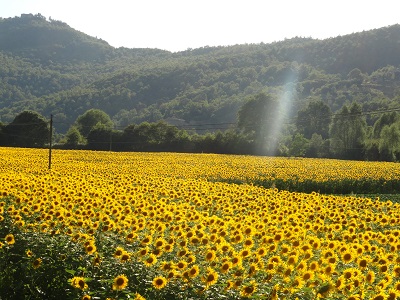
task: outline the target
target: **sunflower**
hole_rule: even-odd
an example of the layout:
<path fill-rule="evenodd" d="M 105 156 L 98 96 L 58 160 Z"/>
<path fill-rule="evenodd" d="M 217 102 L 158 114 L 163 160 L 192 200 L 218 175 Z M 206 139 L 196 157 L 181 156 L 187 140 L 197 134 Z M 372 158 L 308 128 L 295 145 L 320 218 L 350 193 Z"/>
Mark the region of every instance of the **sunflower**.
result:
<path fill-rule="evenodd" d="M 254 246 L 254 242 L 252 238 L 246 238 L 243 243 L 243 246 L 246 248 L 252 248 Z"/>
<path fill-rule="evenodd" d="M 372 270 L 368 271 L 368 272 L 365 277 L 366 282 L 371 283 L 369 284 L 373 284 L 375 280 L 375 274 L 373 270 Z"/>
<path fill-rule="evenodd" d="M 86 283 L 84 278 L 82 277 L 73 277 L 70 282 L 72 286 L 79 289 L 84 290 L 88 288 L 88 285 Z"/>
<path fill-rule="evenodd" d="M 142 257 L 146 256 L 149 252 L 149 248 L 147 247 L 144 248 L 138 251 L 138 255 L 141 257 Z"/>
<path fill-rule="evenodd" d="M 357 263 L 360 269 L 363 270 L 367 268 L 369 261 L 369 259 L 365 257 L 362 257 L 357 259 Z"/>
<path fill-rule="evenodd" d="M 149 245 L 152 241 L 153 240 L 152 235 L 150 235 L 146 236 L 146 237 L 142 239 L 141 243 L 144 247 L 145 246 Z"/>
<path fill-rule="evenodd" d="M 335 288 L 336 286 L 336 289 L 340 291 L 341 290 L 345 287 L 345 278 L 342 276 L 340 276 L 336 281 Z"/>
<path fill-rule="evenodd" d="M 342 260 L 344 263 L 348 263 L 352 262 L 355 258 L 354 252 L 350 250 L 345 250 L 342 254 Z"/>
<path fill-rule="evenodd" d="M 15 239 L 13 234 L 8 234 L 7 236 L 6 234 L 5 241 L 6 243 L 10 245 L 16 244 L 15 243 Z"/>
<path fill-rule="evenodd" d="M 120 258 L 125 251 L 122 247 L 117 247 L 114 253 L 114 257 L 116 258 Z"/>
<path fill-rule="evenodd" d="M 173 264 L 171 262 L 163 261 L 161 264 L 160 269 L 164 271 L 168 271 L 173 269 Z"/>
<path fill-rule="evenodd" d="M 254 280 L 247 285 L 243 286 L 240 292 L 240 295 L 243 297 L 251 297 L 249 296 L 253 295 L 257 288 L 256 289 L 256 284 Z"/>
<path fill-rule="evenodd" d="M 228 280 L 226 283 L 226 284 L 224 288 L 225 291 L 232 289 L 234 286 L 234 282 L 232 280 Z"/>
<path fill-rule="evenodd" d="M 241 233 L 235 235 L 231 238 L 231 242 L 234 244 L 235 244 L 239 243 L 243 241 L 244 237 Z"/>
<path fill-rule="evenodd" d="M 162 238 L 159 238 L 155 241 L 154 246 L 157 248 L 162 248 L 166 245 L 166 241 Z"/>
<path fill-rule="evenodd" d="M 92 262 L 93 266 L 99 266 L 101 262 L 101 258 L 97 255 L 93 258 Z"/>
<path fill-rule="evenodd" d="M 236 266 L 240 267 L 242 264 L 242 258 L 239 256 L 233 256 L 231 260 L 232 264 L 233 267 L 237 267 Z"/>
<path fill-rule="evenodd" d="M 229 271 L 232 267 L 232 263 L 228 261 L 227 261 L 223 263 L 220 268 L 220 271 L 224 274 L 228 273 Z"/>
<path fill-rule="evenodd" d="M 334 264 L 329 264 L 323 268 L 323 270 L 324 274 L 330 276 L 328 275 L 332 275 L 336 268 L 336 265 Z"/>
<path fill-rule="evenodd" d="M 400 265 L 398 264 L 396 264 L 393 268 L 393 272 L 396 277 L 400 277 Z"/>
<path fill-rule="evenodd" d="M 211 262 L 215 260 L 216 256 L 216 254 L 214 250 L 210 249 L 206 252 L 205 257 L 205 259 L 207 262 Z"/>
<path fill-rule="evenodd" d="M 26 252 L 27 257 L 32 257 L 33 255 L 33 253 L 29 248 Z"/>
<path fill-rule="evenodd" d="M 91 300 L 91 296 L 89 295 L 83 295 L 81 299 L 82 300 Z"/>
<path fill-rule="evenodd" d="M 398 299 L 398 298 L 400 295 L 400 293 L 397 291 L 393 289 L 390 289 L 388 292 L 387 300 L 394 300 Z"/>
<path fill-rule="evenodd" d="M 198 276 L 200 271 L 198 266 L 196 265 L 192 266 L 188 271 L 188 275 L 190 278 L 194 278 Z"/>
<path fill-rule="evenodd" d="M 153 265 L 157 262 L 157 258 L 154 254 L 150 254 L 144 261 L 145 266 L 149 267 Z"/>
<path fill-rule="evenodd" d="M 369 299 L 374 300 L 383 300 L 387 299 L 387 296 L 383 291 L 375 295 L 371 298 Z"/>
<path fill-rule="evenodd" d="M 292 291 L 297 291 L 297 290 L 302 288 L 304 285 L 305 284 L 301 277 L 297 276 L 293 279 L 293 280 L 291 284 L 292 287 Z"/>
<path fill-rule="evenodd" d="M 157 276 L 159 277 L 155 277 L 152 282 L 153 287 L 157 289 L 161 289 L 165 287 L 167 283 L 167 279 L 166 278 L 162 276 Z"/>
<path fill-rule="evenodd" d="M 40 267 L 41 266 L 42 260 L 41 258 L 36 258 L 38 259 L 35 259 L 32 263 L 33 268 L 36 269 Z"/>
<path fill-rule="evenodd" d="M 196 261 L 196 257 L 195 256 L 191 254 L 192 255 L 187 256 L 186 260 L 188 264 L 194 263 Z"/>
<path fill-rule="evenodd" d="M 218 273 L 214 271 L 211 267 L 208 267 L 206 276 L 203 277 L 203 281 L 205 282 L 206 286 L 210 286 L 215 284 L 217 282 L 218 278 Z"/>
<path fill-rule="evenodd" d="M 135 295 L 134 300 L 146 300 L 143 296 L 138 293 L 135 293 Z"/>
<path fill-rule="evenodd" d="M 113 282 L 112 289 L 115 290 L 122 290 L 126 288 L 128 284 L 128 278 L 124 275 L 120 275 L 116 277 L 115 277 Z"/>
<path fill-rule="evenodd" d="M 400 281 L 398 281 L 394 284 L 393 288 L 396 292 L 400 294 Z"/>
<path fill-rule="evenodd" d="M 129 252 L 125 251 L 124 251 L 122 255 L 120 257 L 121 262 L 124 262 L 122 263 L 129 261 L 131 257 L 131 254 Z"/>
<path fill-rule="evenodd" d="M 186 261 L 183 260 L 179 261 L 176 265 L 176 267 L 180 270 L 182 270 L 186 268 L 188 264 Z"/>
<path fill-rule="evenodd" d="M 168 252 L 172 252 L 174 248 L 173 244 L 166 244 L 164 247 L 164 251 L 170 253 Z"/>
<path fill-rule="evenodd" d="M 287 260 L 287 264 L 290 265 L 295 265 L 297 262 L 299 257 L 296 255 L 290 255 Z"/>
<path fill-rule="evenodd" d="M 95 244 L 91 242 L 85 247 L 86 254 L 87 253 L 89 255 L 90 255 L 96 252 L 96 249 L 97 251 Z"/>
<path fill-rule="evenodd" d="M 240 252 L 240 256 L 243 258 L 247 258 L 246 257 L 250 256 L 251 253 L 250 250 L 245 248 L 246 249 L 242 249 Z"/>
<path fill-rule="evenodd" d="M 306 271 L 302 274 L 301 278 L 302 276 L 303 281 L 307 282 L 312 280 L 314 277 L 314 272 L 312 271 Z"/>
<path fill-rule="evenodd" d="M 265 256 L 268 253 L 266 248 L 265 247 L 261 247 L 257 249 L 256 254 L 261 257 Z"/>

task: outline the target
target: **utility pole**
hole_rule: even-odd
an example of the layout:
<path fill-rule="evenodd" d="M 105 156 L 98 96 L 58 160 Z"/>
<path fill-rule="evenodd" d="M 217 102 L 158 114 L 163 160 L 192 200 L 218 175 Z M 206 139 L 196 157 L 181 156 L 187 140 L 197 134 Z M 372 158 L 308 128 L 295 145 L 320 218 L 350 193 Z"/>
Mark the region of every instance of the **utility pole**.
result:
<path fill-rule="evenodd" d="M 50 122 L 50 126 L 49 141 L 49 166 L 48 164 L 49 171 L 51 168 L 51 163 L 52 147 L 52 136 L 53 128 L 52 130 L 53 124 L 53 115 L 51 114 Z"/>

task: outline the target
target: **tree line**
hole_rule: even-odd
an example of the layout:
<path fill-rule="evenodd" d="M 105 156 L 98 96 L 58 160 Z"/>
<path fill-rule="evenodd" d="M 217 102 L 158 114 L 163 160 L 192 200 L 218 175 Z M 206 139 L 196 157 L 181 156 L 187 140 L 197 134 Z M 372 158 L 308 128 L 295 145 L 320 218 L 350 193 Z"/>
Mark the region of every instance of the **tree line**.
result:
<path fill-rule="evenodd" d="M 52 134 L 55 147 L 63 149 L 78 149 L 114 151 L 191 152 L 200 153 L 240 154 L 348 159 L 357 160 L 371 160 L 394 161 L 400 160 L 400 116 L 397 108 L 371 111 L 363 111 L 361 105 L 356 102 L 343 105 L 339 111 L 333 113 L 327 104 L 322 101 L 312 101 L 297 113 L 296 117 L 291 120 L 286 119 L 287 109 L 276 95 L 264 92 L 247 97 L 239 110 L 236 123 L 228 124 L 225 130 L 214 130 L 206 128 L 207 132 L 200 132 L 199 128 L 181 128 L 163 121 L 132 124 L 120 129 L 116 127 L 108 114 L 98 109 L 90 109 L 78 117 L 65 134 Z M 35 111 L 24 111 L 16 116 L 10 124 L 0 124 L 0 145 L 16 147 L 46 147 L 50 140 L 50 121 Z M 367 117 L 373 114 L 377 116 L 373 124 L 368 126 Z M 61 121 L 55 120 L 53 125 L 56 130 Z"/>

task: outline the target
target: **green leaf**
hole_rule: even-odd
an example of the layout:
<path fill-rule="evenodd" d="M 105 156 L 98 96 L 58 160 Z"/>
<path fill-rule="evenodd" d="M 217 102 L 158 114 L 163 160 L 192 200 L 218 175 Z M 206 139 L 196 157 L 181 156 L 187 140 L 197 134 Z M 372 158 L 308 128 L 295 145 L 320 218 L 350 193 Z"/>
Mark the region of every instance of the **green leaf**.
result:
<path fill-rule="evenodd" d="M 65 269 L 66 272 L 74 276 L 76 272 L 75 270 Z"/>

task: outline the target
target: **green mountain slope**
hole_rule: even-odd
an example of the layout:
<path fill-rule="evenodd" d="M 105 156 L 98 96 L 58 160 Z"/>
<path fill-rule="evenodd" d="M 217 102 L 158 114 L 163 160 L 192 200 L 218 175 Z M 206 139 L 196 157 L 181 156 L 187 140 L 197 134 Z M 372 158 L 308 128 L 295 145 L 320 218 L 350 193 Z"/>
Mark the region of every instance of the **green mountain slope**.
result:
<path fill-rule="evenodd" d="M 400 71 L 400 25 L 392 26 L 324 40 L 316 40 L 308 38 L 295 38 L 269 44 L 240 45 L 225 47 L 207 47 L 175 53 L 156 49 L 141 49 L 113 48 L 104 41 L 89 36 L 73 29 L 63 22 L 46 19 L 40 15 L 24 15 L 18 18 L 0 19 L 0 114 L 2 122 L 9 122 L 16 114 L 25 109 L 33 109 L 46 116 L 53 114 L 59 123 L 57 130 L 64 133 L 80 114 L 91 108 L 100 108 L 110 115 L 120 127 L 134 122 L 166 120 L 178 120 L 187 124 L 235 123 L 237 112 L 246 97 L 266 89 L 270 92 L 290 96 L 288 115 L 289 119 L 312 99 L 321 99 L 335 111 L 345 103 L 357 101 L 367 110 L 395 106 L 399 103 Z"/>

